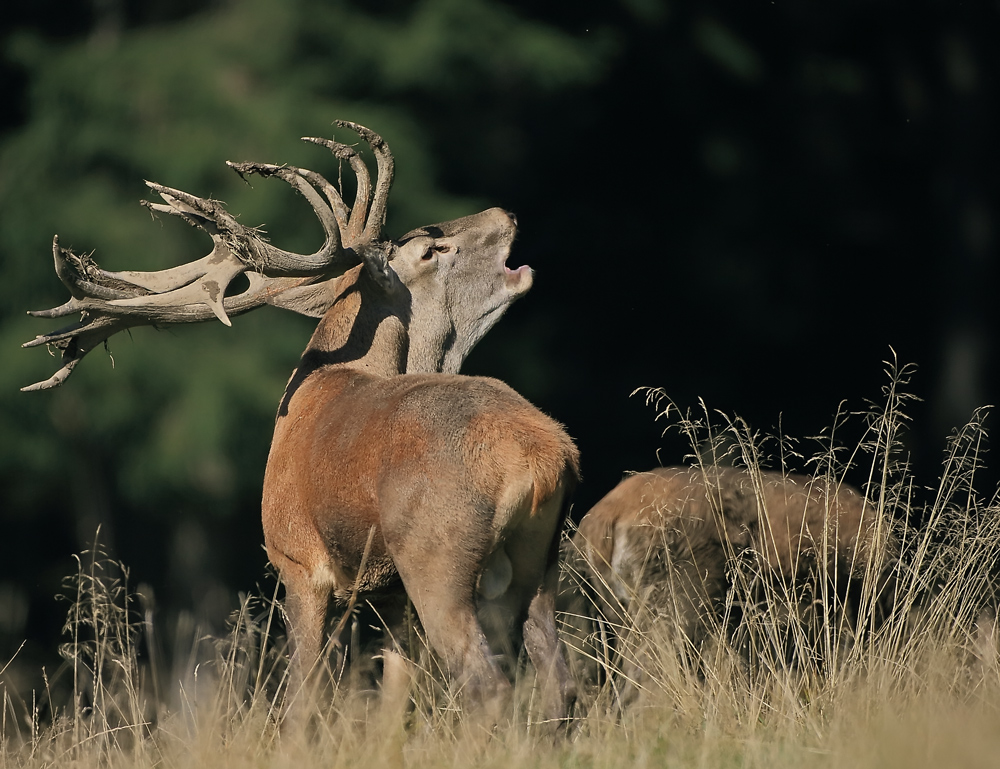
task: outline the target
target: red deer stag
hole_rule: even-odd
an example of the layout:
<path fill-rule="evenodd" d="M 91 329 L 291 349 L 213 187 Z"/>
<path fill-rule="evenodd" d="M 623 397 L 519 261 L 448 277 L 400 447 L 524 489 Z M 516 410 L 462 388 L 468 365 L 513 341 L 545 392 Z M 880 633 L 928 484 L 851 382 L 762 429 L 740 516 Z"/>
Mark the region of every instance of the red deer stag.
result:
<path fill-rule="evenodd" d="M 554 607 L 558 537 L 578 475 L 578 451 L 560 426 L 498 380 L 455 375 L 468 352 L 533 281 L 528 266 L 511 271 L 505 264 L 516 230 L 514 218 L 498 209 L 415 230 L 396 241 L 380 239 L 393 167 L 392 155 L 381 137 L 360 125 L 337 121 L 361 135 L 374 151 L 379 171 L 370 210 L 371 182 L 365 163 L 350 146 L 311 138 L 351 164 L 358 181 L 354 206 L 349 209 L 334 186 L 308 169 L 251 163 L 230 164 L 238 173 L 279 177 L 307 197 L 325 230 L 327 240 L 317 254 L 302 256 L 279 250 L 239 223 L 216 202 L 150 183 L 166 204 L 146 204 L 155 210 L 177 215 L 213 236 L 213 253 L 189 265 L 157 273 L 109 272 L 53 243 L 57 273 L 74 297 L 64 306 L 35 314 L 49 318 L 82 312 L 81 322 L 28 343 L 53 345 L 63 351 L 63 367 L 50 379 L 25 390 L 60 385 L 87 351 L 124 327 L 227 318 L 267 303 L 322 317 L 281 400 L 264 481 L 262 512 L 266 549 L 284 584 L 292 653 L 289 693 L 303 686 L 321 651 L 329 598 L 342 602 L 353 593 L 376 601 L 409 596 L 433 649 L 474 702 L 487 702 L 497 714 L 509 697 L 510 683 L 494 654 L 514 651 L 522 640 L 538 675 L 545 718 L 564 719 L 575 690 L 555 630 Z M 248 274 L 249 288 L 226 297 L 226 285 L 240 272 Z"/>
<path fill-rule="evenodd" d="M 880 573 L 894 551 L 893 541 L 861 494 L 853 487 L 807 476 L 765 471 L 758 473 L 731 467 L 666 467 L 628 476 L 584 515 L 571 545 L 570 562 L 581 574 L 589 594 L 612 630 L 633 627 L 638 614 L 669 619 L 690 643 L 697 646 L 720 615 L 740 554 L 756 553 L 759 574 L 779 578 L 787 585 L 801 584 L 812 575 L 823 574 L 834 584 L 843 599 L 860 591 L 862 581 Z M 889 586 L 877 576 L 876 592 L 886 592 Z M 625 669 L 626 678 L 641 677 L 641 670 Z"/>

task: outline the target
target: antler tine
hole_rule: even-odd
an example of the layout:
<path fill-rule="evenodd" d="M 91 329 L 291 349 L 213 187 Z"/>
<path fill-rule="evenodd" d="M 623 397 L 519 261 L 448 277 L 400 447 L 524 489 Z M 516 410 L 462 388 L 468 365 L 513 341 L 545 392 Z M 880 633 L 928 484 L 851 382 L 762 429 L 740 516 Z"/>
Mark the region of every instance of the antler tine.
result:
<path fill-rule="evenodd" d="M 340 224 L 332 207 L 327 205 L 305 177 L 309 175 L 320 176 L 310 171 L 293 166 L 246 162 L 237 163 L 226 161 L 242 178 L 247 174 L 256 174 L 263 177 L 276 176 L 295 188 L 308 200 L 323 228 L 326 238 L 321 249 L 309 257 L 285 251 L 265 243 L 266 263 L 260 271 L 267 274 L 302 275 L 332 266 L 335 261 L 344 259 Z"/>
<path fill-rule="evenodd" d="M 20 388 L 20 392 L 32 392 L 55 388 L 63 383 L 69 376 L 76 365 L 83 356 L 71 360 L 61 367 L 53 376 L 46 380 L 35 383 L 31 385 Z"/>
<path fill-rule="evenodd" d="M 345 236 L 345 242 L 353 246 L 363 238 L 366 218 L 368 214 L 368 207 L 371 197 L 371 184 L 369 171 L 363 160 L 354 148 L 334 140 L 314 137 L 302 137 L 302 140 L 326 147 L 339 159 L 348 161 L 357 178 L 357 188 L 354 205 L 350 212 L 350 219 Z"/>
<path fill-rule="evenodd" d="M 379 239 L 385 219 L 388 197 L 393 180 L 394 170 L 394 160 L 388 145 L 380 135 L 366 127 L 351 121 L 337 120 L 334 124 L 351 130 L 360 135 L 370 146 L 376 158 L 378 178 L 374 195 L 362 239 L 365 242 L 372 242 Z"/>
<path fill-rule="evenodd" d="M 328 181 L 320 174 L 304 168 L 295 168 L 298 173 L 324 194 L 337 221 L 341 234 L 343 247 L 350 247 L 351 243 L 347 235 L 350 213 L 350 209 L 344 202 L 335 186 Z"/>
<path fill-rule="evenodd" d="M 20 389 L 25 392 L 54 388 L 66 380 L 79 362 L 88 352 L 114 334 L 134 324 L 125 318 L 106 315 L 91 315 L 89 311 L 96 305 L 106 304 L 108 300 L 118 299 L 145 293 L 143 289 L 111 277 L 97 266 L 91 255 L 80 255 L 60 246 L 58 236 L 54 236 L 52 248 L 56 274 L 70 291 L 72 298 L 61 306 L 45 311 L 29 311 L 29 315 L 46 318 L 61 317 L 78 312 L 83 313 L 81 320 L 56 331 L 39 336 L 21 346 L 27 348 L 43 345 L 52 345 L 61 351 L 61 368 L 48 379 Z"/>
<path fill-rule="evenodd" d="M 125 318 L 106 316 L 100 316 L 77 322 L 55 332 L 39 336 L 21 346 L 25 348 L 38 346 L 44 344 L 53 346 L 61 351 L 61 367 L 50 378 L 22 388 L 21 392 L 31 392 L 54 388 L 62 384 L 88 352 L 104 342 L 114 334 L 136 324 Z"/>
<path fill-rule="evenodd" d="M 219 201 L 199 197 L 186 192 L 146 180 L 146 185 L 164 199 L 167 205 L 153 203 L 146 201 L 139 202 L 152 210 L 181 217 L 188 223 L 213 235 L 222 232 L 242 234 L 241 230 L 246 230 L 223 206 Z"/>
<path fill-rule="evenodd" d="M 34 317 L 60 317 L 75 312 L 75 305 L 87 296 L 107 300 L 125 298 L 136 295 L 136 287 L 100 269 L 90 254 L 79 255 L 60 246 L 58 235 L 53 236 L 52 250 L 55 272 L 62 283 L 70 292 L 72 299 L 60 307 L 45 311 L 28 311 Z"/>

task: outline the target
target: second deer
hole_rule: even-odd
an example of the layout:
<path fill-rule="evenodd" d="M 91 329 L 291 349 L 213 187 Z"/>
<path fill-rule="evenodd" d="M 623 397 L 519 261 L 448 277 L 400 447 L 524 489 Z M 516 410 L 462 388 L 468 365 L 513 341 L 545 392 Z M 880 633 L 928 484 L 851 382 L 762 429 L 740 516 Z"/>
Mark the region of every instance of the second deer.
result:
<path fill-rule="evenodd" d="M 713 466 L 707 467 L 662 467 L 628 476 L 583 516 L 569 549 L 569 559 L 621 656 L 622 635 L 641 636 L 650 621 L 668 625 L 682 645 L 695 650 L 723 621 L 733 585 L 747 586 L 769 580 L 780 587 L 770 593 L 793 603 L 802 594 L 817 600 L 829 588 L 828 604 L 853 613 L 875 614 L 891 601 L 891 583 L 886 577 L 898 547 L 887 525 L 856 488 L 819 477 Z M 632 685 L 643 680 L 642 664 L 626 655 L 618 664 Z M 802 592 L 807 581 L 817 583 L 816 593 Z M 581 613 L 579 597 L 573 595 L 576 612 Z"/>

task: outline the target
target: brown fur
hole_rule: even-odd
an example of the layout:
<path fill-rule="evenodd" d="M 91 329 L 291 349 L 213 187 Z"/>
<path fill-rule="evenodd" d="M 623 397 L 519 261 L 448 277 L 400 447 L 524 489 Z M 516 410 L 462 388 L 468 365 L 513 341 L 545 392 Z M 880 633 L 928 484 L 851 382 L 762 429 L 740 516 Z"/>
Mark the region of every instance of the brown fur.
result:
<path fill-rule="evenodd" d="M 826 559 L 825 573 L 837 580 L 842 589 L 863 578 L 870 559 L 878 562 L 891 557 L 895 546 L 885 532 L 876 531 L 876 514 L 854 487 L 805 476 L 773 472 L 751 473 L 743 469 L 668 467 L 628 476 L 584 515 L 573 541 L 574 563 L 586 579 L 602 614 L 616 627 L 629 626 L 639 605 L 655 616 L 674 618 L 682 634 L 697 646 L 720 611 L 729 582 L 727 571 L 739 562 L 732 559 L 748 551 L 756 552 L 763 569 L 789 582 L 797 582 L 816 572 L 818 561 Z"/>
<path fill-rule="evenodd" d="M 479 215 L 474 226 L 437 225 L 441 237 L 417 236 L 392 260 L 401 284 L 386 292 L 361 267 L 347 274 L 290 381 L 278 416 L 264 483 L 263 524 L 268 554 L 284 582 L 293 650 L 291 692 L 301 685 L 319 654 L 328 598 L 342 603 L 358 588 L 363 599 L 397 605 L 403 594 L 411 599 L 430 643 L 456 681 L 477 701 L 486 701 L 499 718 L 511 686 L 494 654 L 516 655 L 521 638 L 538 673 L 545 717 L 563 719 L 574 689 L 555 633 L 554 602 L 558 535 L 579 473 L 577 449 L 561 427 L 499 380 L 439 373 L 403 374 L 441 364 L 444 341 L 435 341 L 443 316 L 452 318 L 444 336 L 467 351 L 482 333 L 481 312 L 462 311 L 480 325 L 468 327 L 450 304 L 465 279 L 444 262 L 435 267 L 430 255 L 453 241 L 463 243 L 453 267 L 503 279 L 487 292 L 471 290 L 459 294 L 465 304 L 510 302 L 530 286 L 530 273 L 511 273 L 492 255 L 476 268 L 477 254 L 507 249 L 514 233 L 510 217 L 495 210 Z M 360 568 L 372 527 L 375 533 L 363 572 Z M 483 241 L 464 242 L 470 231 Z"/>

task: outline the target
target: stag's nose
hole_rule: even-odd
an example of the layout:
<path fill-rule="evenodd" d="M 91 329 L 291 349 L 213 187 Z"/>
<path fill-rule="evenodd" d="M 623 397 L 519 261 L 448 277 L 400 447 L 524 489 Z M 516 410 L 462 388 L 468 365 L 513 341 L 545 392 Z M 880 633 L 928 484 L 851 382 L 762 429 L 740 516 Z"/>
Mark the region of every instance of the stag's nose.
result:
<path fill-rule="evenodd" d="M 512 223 L 516 227 L 517 225 L 517 216 L 512 212 L 505 210 L 504 209 L 504 213 L 508 216 Z"/>

